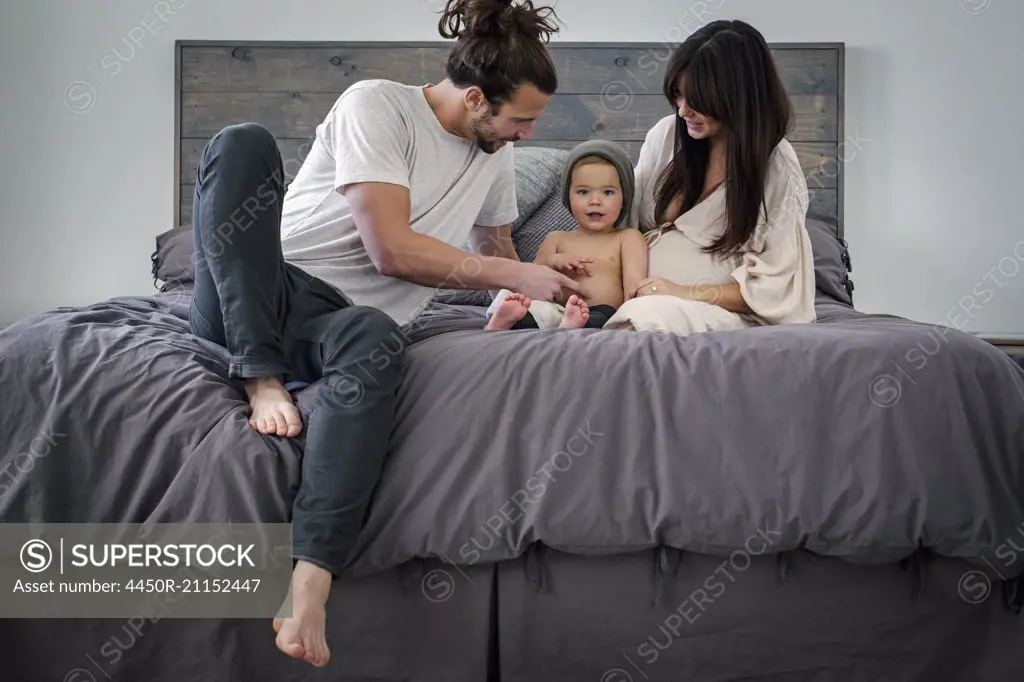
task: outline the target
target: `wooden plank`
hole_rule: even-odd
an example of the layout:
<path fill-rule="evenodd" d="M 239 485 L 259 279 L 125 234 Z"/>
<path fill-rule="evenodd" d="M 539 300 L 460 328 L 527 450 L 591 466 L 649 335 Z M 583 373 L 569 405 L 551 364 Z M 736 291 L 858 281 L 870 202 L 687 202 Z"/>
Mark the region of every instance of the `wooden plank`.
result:
<path fill-rule="evenodd" d="M 174 116 L 174 157 L 173 166 L 175 177 L 173 205 L 173 220 L 172 227 L 179 225 L 181 220 L 179 208 L 181 202 L 180 191 L 180 169 L 181 115 L 181 44 L 175 44 L 175 65 Z"/>
<path fill-rule="evenodd" d="M 286 138 L 277 140 L 281 155 L 287 181 L 291 181 L 308 154 L 312 144 L 312 139 L 303 139 Z M 210 138 L 184 138 L 181 142 L 181 171 L 180 182 L 194 182 L 204 147 Z"/>
<path fill-rule="evenodd" d="M 193 202 L 195 190 L 195 184 L 189 183 L 184 183 L 180 185 L 179 200 L 179 225 L 191 224 L 192 218 Z"/>
<path fill-rule="evenodd" d="M 798 156 L 809 188 L 836 188 L 839 169 L 837 165 L 837 144 L 828 142 L 796 142 L 792 144 Z M 582 142 L 569 140 L 530 140 L 517 143 L 518 146 L 540 146 L 566 150 L 570 150 Z M 625 149 L 635 167 L 638 161 L 642 140 L 615 140 Z"/>
<path fill-rule="evenodd" d="M 798 157 L 806 178 L 809 189 L 833 189 L 837 187 L 838 178 L 841 173 L 841 167 L 838 162 L 837 144 L 832 142 L 791 142 Z"/>
<path fill-rule="evenodd" d="M 258 123 L 268 128 L 276 138 L 303 138 L 313 134 L 317 125 L 321 122 L 336 100 L 336 96 L 331 94 L 271 93 L 239 93 L 227 98 L 218 93 L 182 93 L 182 137 L 210 137 L 228 125 L 249 121 Z"/>
<path fill-rule="evenodd" d="M 838 225 L 837 194 L 837 189 L 811 189 L 810 194 L 810 203 L 809 212 L 817 215 L 833 225 Z M 180 194 L 180 224 L 191 224 L 192 207 L 195 185 L 190 183 L 182 183 Z"/>
<path fill-rule="evenodd" d="M 194 47 L 183 50 L 182 67 L 182 92 L 272 92 L 291 91 L 338 94 L 355 82 L 363 79 L 386 78 L 411 83 L 423 83 L 443 79 L 450 46 L 424 47 L 385 46 L 375 47 L 350 47 L 340 43 L 337 47 Z"/>
<path fill-rule="evenodd" d="M 787 91 L 791 96 L 804 95 L 821 95 L 838 96 L 840 76 L 838 49 L 775 49 L 772 54 Z"/>
<path fill-rule="evenodd" d="M 194 182 L 202 155 L 203 149 L 210 138 L 185 138 L 180 140 L 179 149 L 180 164 L 176 170 L 179 173 L 178 178 L 178 183 L 189 182 Z"/>
<path fill-rule="evenodd" d="M 516 147 L 544 147 L 565 150 L 570 150 L 582 142 L 582 140 L 540 140 L 533 139 L 529 140 L 524 140 L 516 143 Z M 629 156 L 634 166 L 636 165 L 643 142 L 642 140 L 615 140 L 626 152 Z"/>
<path fill-rule="evenodd" d="M 358 80 L 384 78 L 412 84 L 438 82 L 445 77 L 444 67 L 450 48 L 447 44 L 431 47 L 380 46 L 371 47 L 340 44 L 335 47 L 271 47 L 251 46 L 185 47 L 182 52 L 182 92 L 290 92 L 339 94 Z M 550 47 L 559 80 L 559 94 L 599 94 L 609 88 L 630 87 L 635 94 L 660 94 L 666 66 L 674 48 L 663 44 L 654 46 L 610 48 Z M 772 51 L 783 81 L 790 95 L 836 95 L 838 86 L 837 51 L 824 49 L 782 49 Z"/>
<path fill-rule="evenodd" d="M 809 189 L 810 198 L 808 213 L 815 214 L 833 224 L 838 224 L 838 198 L 836 189 Z"/>
<path fill-rule="evenodd" d="M 644 50 L 598 50 L 574 48 L 565 50 L 564 54 L 553 50 L 559 77 L 559 93 L 594 93 L 627 90 L 635 95 L 648 94 L 662 94 L 665 71 L 672 52 L 669 47 L 661 46 Z M 815 95 L 837 96 L 838 80 L 838 58 L 834 50 L 789 50 L 772 52 L 785 87 L 790 96 Z"/>
<path fill-rule="evenodd" d="M 181 133 L 183 137 L 210 137 L 227 125 L 248 121 L 257 122 L 265 126 L 278 138 L 302 138 L 310 136 L 337 99 L 334 94 L 316 93 L 237 93 L 229 98 L 217 93 L 190 92 L 182 94 L 182 118 Z M 615 96 L 559 94 L 554 97 L 537 125 L 534 140 L 566 140 L 600 138 L 622 140 L 643 140 L 650 126 L 673 111 L 660 95 Z M 793 98 L 796 112 L 795 128 L 788 137 L 792 141 L 836 141 L 838 130 L 837 98 L 822 96 L 798 96 Z"/>

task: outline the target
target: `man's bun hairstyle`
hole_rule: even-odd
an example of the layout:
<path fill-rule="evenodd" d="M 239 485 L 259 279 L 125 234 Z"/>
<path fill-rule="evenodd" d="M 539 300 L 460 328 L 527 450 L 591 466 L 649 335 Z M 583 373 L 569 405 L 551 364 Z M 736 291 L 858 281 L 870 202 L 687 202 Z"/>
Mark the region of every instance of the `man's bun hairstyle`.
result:
<path fill-rule="evenodd" d="M 519 86 L 528 82 L 546 95 L 554 95 L 558 85 L 555 67 L 545 43 L 559 29 L 551 18 L 558 19 L 551 7 L 535 7 L 531 0 L 448 0 L 438 23 L 441 37 L 457 40 L 446 64 L 446 76 L 458 87 L 478 86 L 492 105 L 496 107 L 510 99 Z"/>

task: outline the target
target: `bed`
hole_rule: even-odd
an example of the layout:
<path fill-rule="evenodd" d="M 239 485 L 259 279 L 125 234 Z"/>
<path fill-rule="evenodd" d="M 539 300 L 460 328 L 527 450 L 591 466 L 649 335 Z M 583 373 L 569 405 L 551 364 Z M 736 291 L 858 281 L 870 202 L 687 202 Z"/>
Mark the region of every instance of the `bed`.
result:
<path fill-rule="evenodd" d="M 855 309 L 843 218 L 843 45 L 814 43 L 772 45 L 798 113 L 791 139 L 802 160 L 813 197 L 808 224 L 815 248 L 818 323 L 688 337 L 579 330 L 482 334 L 483 306 L 445 291 L 406 335 L 407 368 L 388 464 L 349 571 L 336 585 L 327 612 L 332 665 L 320 672 L 278 653 L 267 620 L 1 620 L 5 667 L 17 681 L 326 680 L 341 682 L 582 680 L 608 682 L 651 680 L 1006 680 L 1024 676 L 1021 573 L 1024 541 L 1024 371 L 996 348 L 966 333 Z M 227 377 L 225 352 L 187 334 L 188 228 L 161 233 L 153 263 L 162 291 L 39 314 L 0 331 L 0 392 L 20 397 L 0 410 L 0 463 L 8 475 L 0 499 L 1 522 L 284 522 L 297 481 L 302 442 L 260 437 L 247 427 L 243 392 Z M 196 160 L 206 138 L 228 123 L 254 119 L 271 128 L 293 175 L 318 120 L 341 90 L 362 77 L 425 82 L 441 78 L 442 43 L 179 43 L 177 47 L 174 226 L 187 225 Z M 665 44 L 557 44 L 552 47 L 563 83 L 533 141 L 516 151 L 522 213 L 516 239 L 524 254 L 558 218 L 552 179 L 561 151 L 591 136 L 619 140 L 635 158 L 647 127 L 669 111 L 658 93 Z M 30 447 L 40 433 L 60 434 L 42 457 Z M 296 393 L 305 417 L 313 404 L 314 384 Z"/>

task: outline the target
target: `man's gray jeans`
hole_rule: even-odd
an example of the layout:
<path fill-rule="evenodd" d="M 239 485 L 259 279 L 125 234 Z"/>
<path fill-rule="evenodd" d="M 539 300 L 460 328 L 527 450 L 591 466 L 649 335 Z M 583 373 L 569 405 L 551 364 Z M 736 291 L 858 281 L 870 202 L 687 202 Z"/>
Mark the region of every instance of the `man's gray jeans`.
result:
<path fill-rule="evenodd" d="M 306 560 L 339 575 L 345 566 L 363 523 L 388 450 L 404 348 L 397 324 L 386 314 L 374 308 L 350 305 L 334 288 L 283 260 L 280 238 L 281 212 L 285 188 L 282 158 L 272 134 L 259 125 L 248 123 L 227 127 L 208 141 L 198 170 L 193 215 L 196 256 L 196 279 L 190 313 L 192 333 L 226 347 L 231 356 L 229 374 L 237 379 L 278 376 L 284 381 L 314 382 L 321 379 L 314 408 L 302 432 L 305 439 L 300 483 L 292 511 L 294 558 Z"/>

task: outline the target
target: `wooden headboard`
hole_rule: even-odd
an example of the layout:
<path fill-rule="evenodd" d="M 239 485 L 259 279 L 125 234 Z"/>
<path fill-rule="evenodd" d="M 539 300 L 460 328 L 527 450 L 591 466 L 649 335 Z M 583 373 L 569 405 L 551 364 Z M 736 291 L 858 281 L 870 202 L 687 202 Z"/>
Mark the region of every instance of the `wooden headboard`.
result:
<path fill-rule="evenodd" d="M 176 45 L 175 180 L 175 225 L 191 222 L 193 187 L 199 157 L 208 139 L 226 125 L 253 120 L 267 127 L 277 138 L 290 180 L 310 148 L 316 127 L 342 92 L 359 79 L 385 78 L 412 84 L 442 81 L 450 42 L 264 42 L 178 41 Z M 646 133 L 655 122 L 672 111 L 660 91 L 664 70 L 671 48 L 662 43 L 555 43 L 549 45 L 559 74 L 559 88 L 530 141 L 516 144 L 567 148 L 590 138 L 605 138 L 621 142 L 635 161 Z M 795 127 L 789 137 L 801 159 L 811 194 L 811 212 L 824 218 L 843 236 L 843 176 L 841 144 L 844 138 L 844 46 L 840 43 L 773 44 L 771 48 L 796 111 Z"/>

